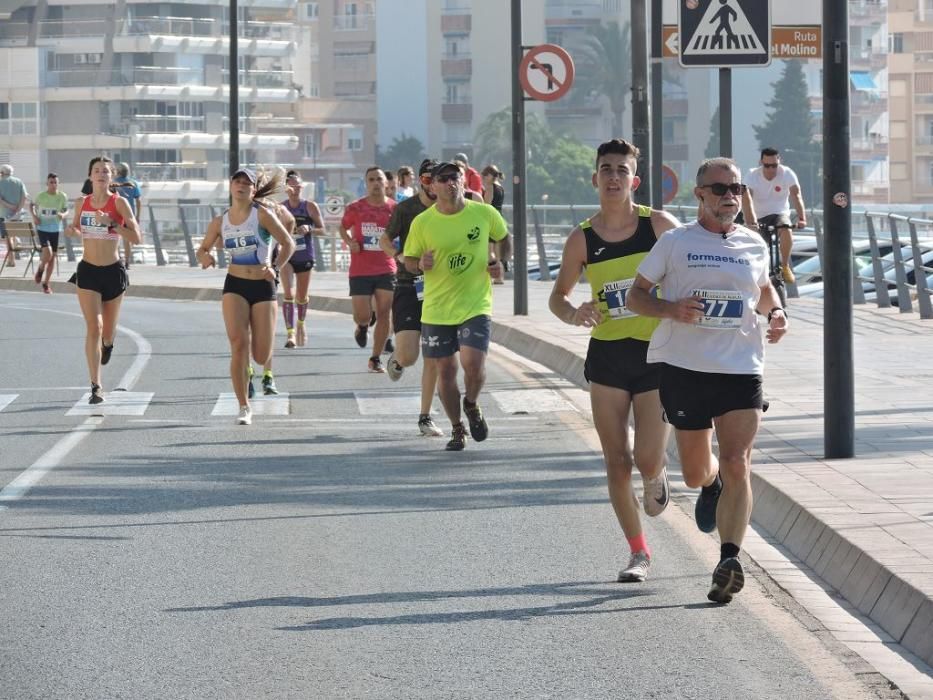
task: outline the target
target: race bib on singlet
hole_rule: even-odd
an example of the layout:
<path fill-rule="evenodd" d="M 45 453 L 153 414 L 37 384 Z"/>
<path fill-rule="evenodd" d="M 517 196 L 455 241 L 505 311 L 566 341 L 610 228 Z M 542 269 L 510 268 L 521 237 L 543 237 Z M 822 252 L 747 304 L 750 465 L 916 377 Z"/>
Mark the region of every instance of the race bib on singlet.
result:
<path fill-rule="evenodd" d="M 424 297 L 424 274 L 416 276 L 413 280 L 417 298 L 419 301 L 423 301 Z"/>
<path fill-rule="evenodd" d="M 629 318 L 638 315 L 627 309 L 625 304 L 627 293 L 634 283 L 634 278 L 621 280 L 606 283 L 603 287 L 603 292 L 608 308 L 610 318 L 615 319 Z"/>
<path fill-rule="evenodd" d="M 295 252 L 304 251 L 307 247 L 307 242 L 305 236 L 301 236 L 295 239 Z"/>
<path fill-rule="evenodd" d="M 111 232 L 106 225 L 99 223 L 94 213 L 90 212 L 82 212 L 80 219 L 81 232 L 83 237 L 91 239 L 116 239 L 120 236 L 115 232 Z"/>
<path fill-rule="evenodd" d="M 224 248 L 234 264 L 249 265 L 256 265 L 261 264 L 258 255 L 258 238 L 256 234 L 249 233 L 244 235 L 224 237 Z"/>
<path fill-rule="evenodd" d="M 698 327 L 714 329 L 737 329 L 741 327 L 744 310 L 743 296 L 740 292 L 728 290 L 702 290 L 693 290 L 692 295 L 701 299 L 704 306 L 704 315 L 697 323 Z"/>
<path fill-rule="evenodd" d="M 364 222 L 361 226 L 361 230 L 363 242 L 362 247 L 363 250 L 373 252 L 382 250 L 379 244 L 379 240 L 384 232 L 384 229 L 376 224 Z"/>

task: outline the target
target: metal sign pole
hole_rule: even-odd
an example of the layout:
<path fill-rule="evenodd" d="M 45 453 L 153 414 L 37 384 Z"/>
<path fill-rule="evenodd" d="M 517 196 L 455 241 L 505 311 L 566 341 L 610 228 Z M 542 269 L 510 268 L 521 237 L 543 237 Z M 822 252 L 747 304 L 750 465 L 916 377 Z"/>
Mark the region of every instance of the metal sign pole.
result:
<path fill-rule="evenodd" d="M 663 208 L 662 165 L 663 161 L 663 76 L 662 72 L 663 50 L 663 25 L 662 10 L 663 0 L 652 0 L 651 21 L 651 98 L 650 102 L 651 120 L 651 206 L 656 209 Z"/>
<path fill-rule="evenodd" d="M 646 0 L 632 0 L 631 5 L 632 87 L 632 115 L 633 129 L 632 140 L 641 151 L 641 159 L 637 166 L 641 179 L 641 183 L 635 193 L 635 199 L 638 204 L 650 205 L 652 191 L 650 175 L 652 158 L 650 132 L 650 111 L 648 97 L 648 64 L 647 13 Z"/>
<path fill-rule="evenodd" d="M 229 109 L 229 174 L 231 175 L 239 169 L 239 109 L 238 86 L 239 75 L 238 68 L 238 9 L 237 0 L 230 0 L 229 11 Z"/>
<path fill-rule="evenodd" d="M 521 0 L 511 0 L 512 114 L 513 158 L 513 182 L 512 191 L 513 213 L 513 238 L 514 315 L 528 315 L 527 237 L 526 230 L 526 184 L 525 180 L 526 162 L 524 96 L 519 76 L 523 57 L 522 40 L 522 13 Z"/>
<path fill-rule="evenodd" d="M 731 158 L 733 153 L 732 134 L 732 75 L 731 68 L 719 68 L 719 75 L 720 139 L 720 155 Z"/>
<path fill-rule="evenodd" d="M 854 375 L 852 289 L 853 285 L 852 258 L 851 183 L 849 141 L 850 137 L 850 109 L 848 51 L 848 10 L 846 2 L 828 2 L 823 3 L 823 171 L 824 189 L 823 202 L 825 231 L 823 264 L 824 302 L 824 449 L 826 458 L 849 458 L 854 456 Z"/>

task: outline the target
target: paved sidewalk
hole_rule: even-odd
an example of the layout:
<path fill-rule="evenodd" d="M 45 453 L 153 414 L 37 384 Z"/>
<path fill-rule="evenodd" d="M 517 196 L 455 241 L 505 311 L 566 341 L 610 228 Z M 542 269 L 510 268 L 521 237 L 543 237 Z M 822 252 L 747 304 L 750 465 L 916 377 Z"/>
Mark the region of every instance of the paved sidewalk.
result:
<path fill-rule="evenodd" d="M 933 321 L 922 322 L 917 315 L 865 306 L 855 309 L 856 395 L 856 458 L 848 460 L 823 459 L 823 356 L 822 301 L 793 299 L 790 305 L 791 331 L 781 344 L 768 348 L 765 390 L 770 402 L 753 457 L 754 521 L 815 572 L 853 606 L 928 664 L 933 666 L 933 396 L 925 381 L 933 379 L 929 356 L 933 334 Z M 529 316 L 513 316 L 512 283 L 495 287 L 494 340 L 523 356 L 542 364 L 583 387 L 583 362 L 588 332 L 560 323 L 547 309 L 549 282 L 529 282 Z M 220 299 L 224 270 L 136 265 L 130 270 L 132 295 L 176 299 Z M 313 273 L 311 305 L 313 309 L 350 312 L 346 273 Z M 31 278 L 21 279 L 23 260 L 16 268 L 4 272 L 0 289 L 37 290 Z M 66 262 L 52 287 L 58 293 L 71 291 L 65 281 L 76 265 Z M 581 301 L 587 297 L 586 286 L 576 290 Z"/>

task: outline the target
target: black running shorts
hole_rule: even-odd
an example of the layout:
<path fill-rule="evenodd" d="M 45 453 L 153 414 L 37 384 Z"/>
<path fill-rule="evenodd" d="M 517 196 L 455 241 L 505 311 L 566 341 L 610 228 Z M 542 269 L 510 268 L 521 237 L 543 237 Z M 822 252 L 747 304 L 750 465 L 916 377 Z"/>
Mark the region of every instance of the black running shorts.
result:
<path fill-rule="evenodd" d="M 37 229 L 37 234 L 41 248 L 47 246 L 51 248 L 53 252 L 57 252 L 59 247 L 60 231 L 48 232 Z"/>
<path fill-rule="evenodd" d="M 601 340 L 591 337 L 584 366 L 584 375 L 588 382 L 625 390 L 633 395 L 658 389 L 658 365 L 646 363 L 648 342 L 636 339 Z"/>
<path fill-rule="evenodd" d="M 396 285 L 395 281 L 396 279 L 394 274 L 386 274 L 382 275 L 362 276 L 349 277 L 350 292 L 350 296 L 372 296 L 377 289 L 390 291 L 394 291 Z"/>
<path fill-rule="evenodd" d="M 713 419 L 735 410 L 763 408 L 762 376 L 751 374 L 731 374 L 698 372 L 666 364 L 660 364 L 660 377 L 659 394 L 667 422 L 678 430 L 703 430 L 713 427 Z"/>
<path fill-rule="evenodd" d="M 392 306 L 393 329 L 396 334 L 402 331 L 420 331 L 422 327 L 421 316 L 423 302 L 417 298 L 417 293 L 413 285 L 399 284 L 396 288 Z"/>
<path fill-rule="evenodd" d="M 254 280 L 237 277 L 227 274 L 222 294 L 236 294 L 244 298 L 250 306 L 258 303 L 269 302 L 275 302 L 277 298 L 276 287 L 276 282 L 264 278 Z"/>
<path fill-rule="evenodd" d="M 294 273 L 301 273 L 310 272 L 314 268 L 315 262 L 312 258 L 311 260 L 295 261 L 291 260 L 287 263 L 291 266 Z"/>
<path fill-rule="evenodd" d="M 78 288 L 100 293 L 102 302 L 112 301 L 122 295 L 129 286 L 128 274 L 122 261 L 105 266 L 97 266 L 81 260 L 78 264 L 75 272 L 69 280 L 69 282 L 76 284 Z"/>

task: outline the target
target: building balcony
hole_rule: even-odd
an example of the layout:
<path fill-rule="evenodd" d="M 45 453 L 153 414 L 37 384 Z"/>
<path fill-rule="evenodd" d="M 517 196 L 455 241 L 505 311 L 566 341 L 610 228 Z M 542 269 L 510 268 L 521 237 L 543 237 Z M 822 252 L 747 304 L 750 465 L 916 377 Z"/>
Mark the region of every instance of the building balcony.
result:
<path fill-rule="evenodd" d="M 135 179 L 146 182 L 153 181 L 163 182 L 168 181 L 203 180 L 207 179 L 208 166 L 206 162 L 190 162 L 158 163 L 136 162 L 133 168 L 133 175 Z"/>
<path fill-rule="evenodd" d="M 853 25 L 860 26 L 865 26 L 873 24 L 880 24 L 885 22 L 888 4 L 887 0 L 849 0 L 848 4 L 849 12 L 849 18 Z"/>
<path fill-rule="evenodd" d="M 375 28 L 375 16 L 371 14 L 358 15 L 352 14 L 350 15 L 336 15 L 333 19 L 333 29 L 336 31 L 368 31 Z"/>
<path fill-rule="evenodd" d="M 472 23 L 472 18 L 470 8 L 459 10 L 455 10 L 445 9 L 441 17 L 441 30 L 443 35 L 463 35 L 471 33 Z"/>
<path fill-rule="evenodd" d="M 43 87 L 52 88 L 118 86 L 139 85 L 197 85 L 205 83 L 204 70 L 185 67 L 141 67 L 125 70 L 118 69 L 102 70 L 97 66 L 90 65 L 86 68 L 46 71 Z"/>
<path fill-rule="evenodd" d="M 469 58 L 444 58 L 441 63 L 441 72 L 442 78 L 462 78 L 467 79 L 472 76 L 472 60 Z"/>
<path fill-rule="evenodd" d="M 446 122 L 471 122 L 473 115 L 473 107 L 472 103 L 450 103 L 446 104 L 442 104 L 442 120 Z"/>
<path fill-rule="evenodd" d="M 876 48 L 850 48 L 849 55 L 850 71 L 859 71 L 876 72 L 884 69 L 887 65 L 887 52 Z"/>
<path fill-rule="evenodd" d="M 853 138 L 850 141 L 850 148 L 853 159 L 874 159 L 886 157 L 888 153 L 889 145 L 888 138 L 883 136 L 869 136 L 871 137 Z"/>

